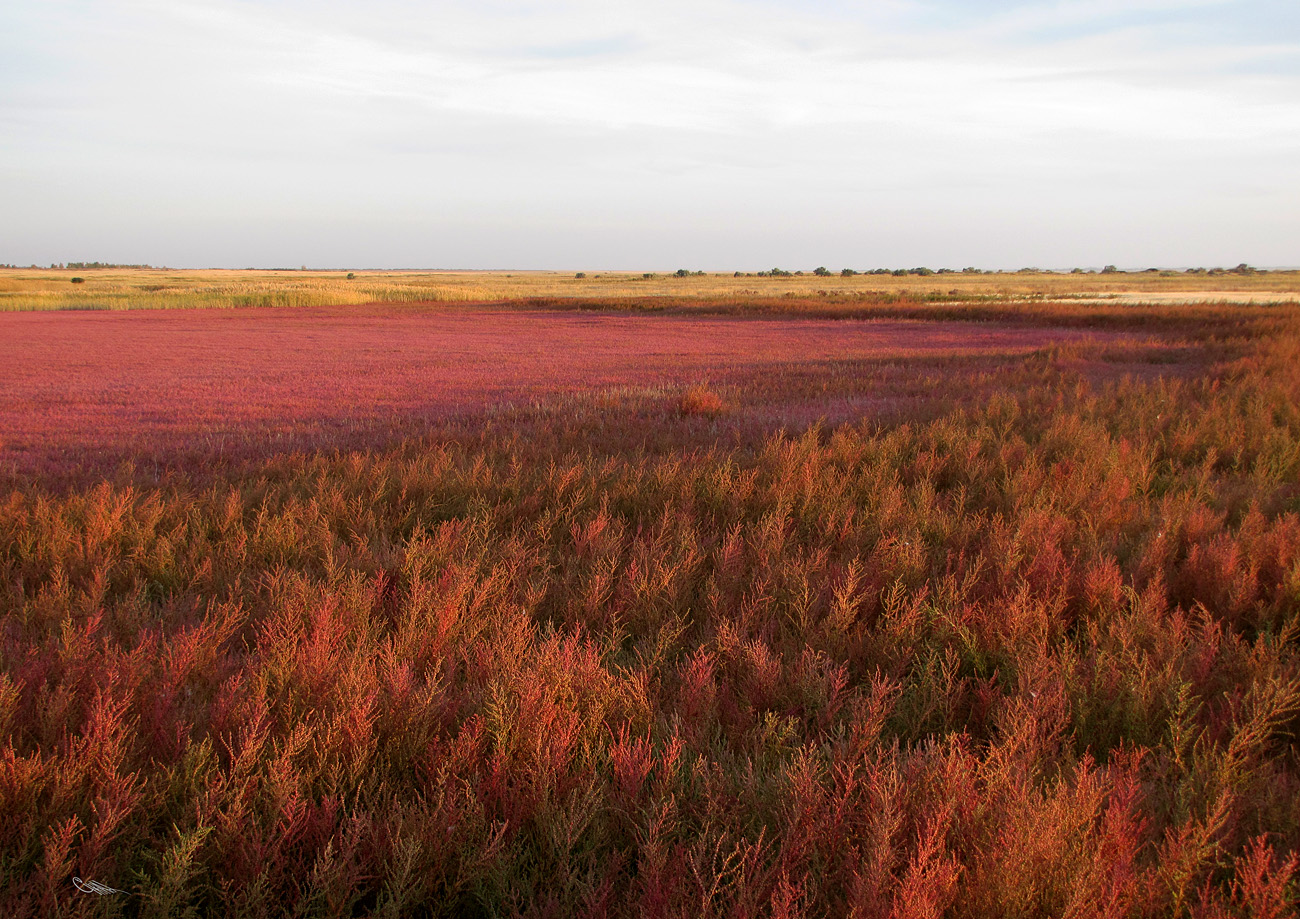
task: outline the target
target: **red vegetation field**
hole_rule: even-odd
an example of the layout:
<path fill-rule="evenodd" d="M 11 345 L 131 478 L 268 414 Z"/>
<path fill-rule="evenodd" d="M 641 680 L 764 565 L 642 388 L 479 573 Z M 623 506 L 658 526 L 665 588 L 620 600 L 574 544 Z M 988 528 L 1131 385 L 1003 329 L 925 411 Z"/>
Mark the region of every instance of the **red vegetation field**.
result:
<path fill-rule="evenodd" d="M 0 915 L 11 916 L 861 917 L 865 919 L 1051 917 L 1290 917 L 1300 894 L 1300 308 L 1033 304 L 896 305 L 894 322 L 429 310 L 0 317 L 7 449 L 28 451 L 0 496 Z M 184 452 L 167 441 L 246 427 L 237 463 L 211 443 Z M 100 897 L 75 889 L 74 876 L 125 891 Z M 159 469 L 119 459 L 154 454 Z"/>
<path fill-rule="evenodd" d="M 630 388 L 676 388 L 705 382 L 745 388 L 766 410 L 766 421 L 852 420 L 873 415 L 895 395 L 884 391 L 854 402 L 785 391 L 781 384 L 809 368 L 922 358 L 1001 358 L 1060 342 L 1116 338 L 1113 332 L 948 322 L 662 316 L 471 308 L 417 309 L 391 306 L 319 309 L 0 313 L 0 459 L 25 472 L 73 467 L 101 457 L 243 450 L 259 455 L 279 447 L 377 446 L 449 418 L 480 414 L 488 407 L 530 405 L 559 397 Z"/>

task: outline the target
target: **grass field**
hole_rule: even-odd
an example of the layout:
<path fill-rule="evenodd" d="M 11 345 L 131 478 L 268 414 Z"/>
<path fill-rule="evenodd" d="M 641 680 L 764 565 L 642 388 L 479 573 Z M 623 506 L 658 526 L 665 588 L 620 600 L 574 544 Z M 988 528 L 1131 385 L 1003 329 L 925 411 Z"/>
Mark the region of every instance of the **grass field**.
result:
<path fill-rule="evenodd" d="M 0 324 L 0 739 L 0 915 L 31 916 L 1288 916 L 1300 896 L 1300 315 L 1294 277 L 1129 277 L 1124 289 L 1105 276 L 896 278 L 820 296 L 841 278 L 531 279 L 437 275 L 333 276 L 179 274 L 178 289 L 131 294 L 149 273 L 89 273 L 76 289 L 56 272 L 3 272 Z M 283 307 L 114 314 L 62 311 L 106 306 Z M 1134 301 L 1203 292 L 1223 280 L 1238 293 L 1192 303 Z M 101 898 L 74 890 L 72 876 L 126 891 Z M 342 306 L 354 283 L 370 306 Z M 1218 304 L 1251 294 L 1280 303 Z M 397 305 L 407 284 L 422 303 Z"/>
<path fill-rule="evenodd" d="M 1143 273 L 1092 274 L 1016 273 L 905 275 L 816 276 L 764 277 L 728 273 L 676 277 L 670 272 L 583 272 L 580 279 L 577 272 L 360 271 L 349 281 L 346 271 L 86 270 L 0 269 L 0 311 L 327 306 L 367 303 L 518 301 L 534 298 L 594 299 L 663 298 L 754 301 L 788 297 L 862 300 L 977 301 L 1017 299 L 1111 298 L 1127 301 L 1300 301 L 1300 270 L 1249 274 Z"/>

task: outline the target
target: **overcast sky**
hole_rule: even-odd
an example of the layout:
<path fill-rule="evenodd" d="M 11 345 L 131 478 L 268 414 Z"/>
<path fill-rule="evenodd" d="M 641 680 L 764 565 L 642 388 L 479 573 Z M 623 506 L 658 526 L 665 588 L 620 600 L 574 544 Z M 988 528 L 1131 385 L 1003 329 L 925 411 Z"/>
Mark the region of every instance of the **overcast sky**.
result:
<path fill-rule="evenodd" d="M 932 267 L 1300 265 L 1300 4 L 1293 0 L 930 0 L 491 0 L 343 3 L 334 0 L 99 2 L 17 0 L 6 4 L 0 36 L 0 263 L 88 260 L 206 266 L 710 269 Z"/>

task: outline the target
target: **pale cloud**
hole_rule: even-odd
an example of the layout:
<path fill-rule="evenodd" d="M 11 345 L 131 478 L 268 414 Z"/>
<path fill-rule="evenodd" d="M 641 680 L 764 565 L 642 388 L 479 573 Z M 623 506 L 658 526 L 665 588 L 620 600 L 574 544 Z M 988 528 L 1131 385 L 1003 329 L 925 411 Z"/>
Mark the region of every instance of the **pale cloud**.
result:
<path fill-rule="evenodd" d="M 760 267 L 773 263 L 1063 265 L 1094 263 L 1292 262 L 1300 239 L 1300 184 L 1291 165 L 1300 153 L 1300 41 L 1290 26 L 1221 40 L 1223 15 L 1255 4 L 1141 2 L 945 3 L 624 2 L 381 4 L 185 2 L 121 4 L 44 3 L 24 9 L 0 47 L 15 54 L 0 70 L 0 205 L 11 217 L 0 232 L 0 262 L 107 258 L 195 264 L 396 264 L 539 267 Z"/>

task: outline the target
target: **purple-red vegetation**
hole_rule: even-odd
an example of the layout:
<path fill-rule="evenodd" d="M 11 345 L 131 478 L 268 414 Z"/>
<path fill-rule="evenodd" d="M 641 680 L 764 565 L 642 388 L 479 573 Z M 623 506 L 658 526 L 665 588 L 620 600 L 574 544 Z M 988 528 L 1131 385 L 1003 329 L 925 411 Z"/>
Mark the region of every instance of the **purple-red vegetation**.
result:
<path fill-rule="evenodd" d="M 1083 330 L 890 320 L 848 321 L 792 317 L 656 316 L 602 312 L 548 312 L 499 308 L 387 307 L 99 312 L 33 312 L 0 314 L 0 459 L 23 473 L 74 470 L 90 463 L 101 474 L 123 459 L 229 453 L 260 458 L 270 450 L 377 447 L 455 418 L 480 417 L 486 409 L 533 405 L 597 391 L 687 387 L 681 411 L 713 417 L 722 405 L 692 409 L 693 389 L 710 381 L 746 387 L 754 399 L 781 398 L 781 382 L 795 375 L 826 375 L 826 364 L 929 358 L 1000 358 L 1057 343 L 1098 337 Z"/>
<path fill-rule="evenodd" d="M 753 323 L 746 319 L 518 313 L 452 313 L 85 316 L 24 317 L 25 345 L 62 363 L 6 362 L 6 449 L 81 451 L 252 423 L 241 463 L 159 449 L 162 473 L 126 464 L 96 484 L 49 457 L 14 472 L 0 507 L 0 907 L 4 916 L 961 916 L 1294 916 L 1300 845 L 1300 316 L 1293 309 L 1133 308 L 1118 321 L 1104 308 L 1027 304 L 1019 326 Z M 479 412 L 341 450 L 277 444 L 274 427 L 357 412 L 420 413 L 441 397 Z M 100 899 L 73 889 L 73 875 L 129 891 Z M 1039 320 L 1053 310 L 1088 334 L 1066 339 Z M 60 429 L 56 404 L 79 405 L 80 433 Z M 177 414 L 210 397 L 212 414 Z"/>

